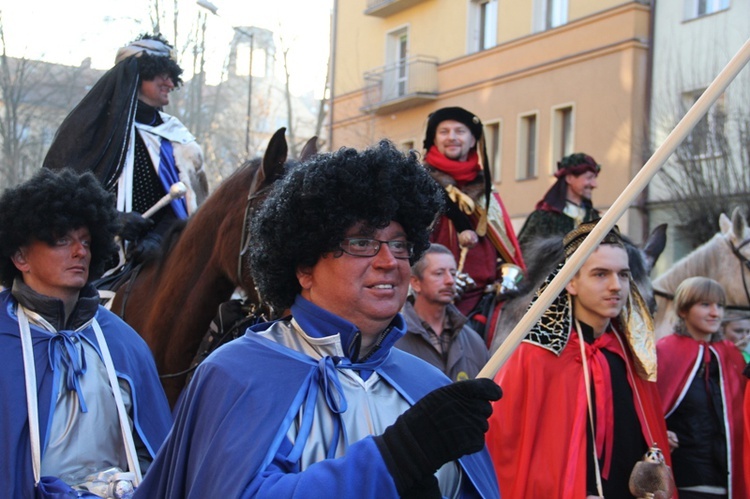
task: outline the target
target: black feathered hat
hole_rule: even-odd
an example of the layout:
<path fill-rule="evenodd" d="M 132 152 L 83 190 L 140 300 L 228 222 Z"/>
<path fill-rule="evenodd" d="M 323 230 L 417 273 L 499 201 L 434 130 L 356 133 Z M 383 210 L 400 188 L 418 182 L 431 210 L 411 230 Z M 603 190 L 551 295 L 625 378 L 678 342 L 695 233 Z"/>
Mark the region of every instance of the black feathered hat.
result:
<path fill-rule="evenodd" d="M 459 122 L 467 126 L 478 143 L 482 137 L 483 131 L 483 126 L 481 121 L 477 116 L 461 107 L 445 107 L 435 111 L 428 116 L 425 136 L 423 144 L 426 151 L 433 145 L 437 127 L 440 123 L 447 120 L 451 120 Z"/>

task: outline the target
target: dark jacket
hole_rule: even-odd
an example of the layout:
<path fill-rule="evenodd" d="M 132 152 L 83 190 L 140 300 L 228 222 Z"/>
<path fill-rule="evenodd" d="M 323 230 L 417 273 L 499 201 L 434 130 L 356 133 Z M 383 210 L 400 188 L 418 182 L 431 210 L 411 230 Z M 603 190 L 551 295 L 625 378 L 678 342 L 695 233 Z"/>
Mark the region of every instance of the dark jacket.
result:
<path fill-rule="evenodd" d="M 448 305 L 447 312 L 451 330 L 445 329 L 442 334 L 452 334 L 453 336 L 447 355 L 441 354 L 430 342 L 429 335 L 434 333 L 427 331 L 411 302 L 407 300 L 402 310 L 407 326 L 407 332 L 401 339 L 396 342 L 395 347 L 423 359 L 438 368 L 454 381 L 465 379 L 473 379 L 486 363 L 489 358 L 488 350 L 479 334 L 467 325 L 468 319 L 453 305 Z"/>

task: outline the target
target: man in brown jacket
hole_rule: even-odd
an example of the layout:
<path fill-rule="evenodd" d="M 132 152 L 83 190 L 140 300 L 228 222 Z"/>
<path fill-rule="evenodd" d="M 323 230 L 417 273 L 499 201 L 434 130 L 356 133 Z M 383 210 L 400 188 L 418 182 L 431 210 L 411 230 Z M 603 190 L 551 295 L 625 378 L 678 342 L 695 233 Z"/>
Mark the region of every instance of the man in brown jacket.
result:
<path fill-rule="evenodd" d="M 481 337 L 467 324 L 468 320 L 453 304 L 456 293 L 456 276 L 457 266 L 454 256 L 448 248 L 433 242 L 419 261 L 412 266 L 410 283 L 415 297 L 408 299 L 402 310 L 407 326 L 407 333 L 395 344 L 396 348 L 406 351 L 430 363 L 442 371 L 454 381 L 474 378 L 488 360 L 488 351 Z"/>

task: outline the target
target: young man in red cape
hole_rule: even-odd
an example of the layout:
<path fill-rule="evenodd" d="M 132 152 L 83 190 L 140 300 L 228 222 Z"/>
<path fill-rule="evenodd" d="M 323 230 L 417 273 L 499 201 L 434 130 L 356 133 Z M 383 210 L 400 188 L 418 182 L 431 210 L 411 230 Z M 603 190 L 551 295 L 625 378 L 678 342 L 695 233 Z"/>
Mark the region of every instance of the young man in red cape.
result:
<path fill-rule="evenodd" d="M 500 197 L 493 189 L 483 137 L 483 124 L 476 115 L 460 107 L 445 107 L 433 112 L 428 118 L 424 142 L 425 166 L 432 177 L 444 188 L 445 214 L 440 217 L 430 239 L 451 249 L 459 265 L 459 270 L 470 277 L 476 286 L 466 286 L 462 295 L 455 303 L 461 313 L 473 319 L 472 326 L 483 335 L 488 345 L 499 308 L 493 305 L 512 283 L 503 280 L 502 264 L 513 264 L 526 270 L 512 223 Z M 462 259 L 462 248 L 467 251 Z"/>
<path fill-rule="evenodd" d="M 669 466 L 670 460 L 666 430 L 655 380 L 656 368 L 652 321 L 630 276 L 627 254 L 616 227 L 604 239 L 496 375 L 495 380 L 503 383 L 505 395 L 501 403 L 494 403 L 487 440 L 497 474 L 502 498 L 582 498 L 586 497 L 631 498 L 629 480 L 634 467 L 651 447 L 661 448 Z M 564 237 L 565 256 L 569 258 L 596 224 L 592 222 L 583 224 Z M 660 484 L 664 490 L 672 491 L 671 471 L 659 464 Z M 561 263 L 537 292 L 535 301 L 562 267 Z"/>

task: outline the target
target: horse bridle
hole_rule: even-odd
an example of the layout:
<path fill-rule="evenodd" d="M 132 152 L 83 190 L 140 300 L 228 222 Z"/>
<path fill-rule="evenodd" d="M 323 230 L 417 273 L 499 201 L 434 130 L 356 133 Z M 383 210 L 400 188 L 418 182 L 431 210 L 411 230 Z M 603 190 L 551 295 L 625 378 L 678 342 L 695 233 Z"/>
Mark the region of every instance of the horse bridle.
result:
<path fill-rule="evenodd" d="M 250 239 L 249 234 L 250 218 L 254 210 L 253 202 L 270 190 L 270 186 L 266 186 L 255 192 L 248 193 L 246 205 L 244 214 L 242 230 L 240 240 L 240 248 L 238 256 L 237 275 L 238 283 L 243 283 L 243 258 L 249 250 Z"/>
<path fill-rule="evenodd" d="M 750 237 L 741 242 L 738 246 L 735 246 L 731 240 L 727 240 L 733 253 L 738 259 L 740 263 L 740 268 L 742 277 L 743 287 L 748 302 L 750 305 L 750 292 L 748 288 L 746 275 L 742 268 L 743 266 L 750 272 L 750 259 L 746 258 L 741 252 L 742 248 L 750 243 Z M 742 307 L 741 310 L 748 310 L 750 307 Z"/>
<path fill-rule="evenodd" d="M 750 303 L 750 291 L 748 288 L 747 278 L 744 269 L 750 271 L 750 260 L 741 253 L 742 248 L 750 244 L 750 238 L 746 238 L 739 245 L 735 246 L 731 240 L 727 240 L 727 244 L 729 245 L 732 252 L 739 261 L 742 278 L 743 287 L 748 303 Z M 671 301 L 674 299 L 674 295 L 654 288 L 653 291 L 654 295 L 659 296 Z M 729 310 L 750 311 L 750 306 L 727 305 L 723 308 Z"/>
<path fill-rule="evenodd" d="M 240 240 L 240 248 L 238 256 L 237 273 L 238 284 L 243 282 L 243 258 L 249 249 L 250 240 L 249 233 L 249 228 L 250 218 L 254 210 L 254 206 L 253 202 L 270 189 L 269 185 L 255 192 L 249 192 L 244 213 L 243 222 Z M 189 374 L 197 368 L 199 364 L 194 362 L 189 367 L 176 373 L 162 374 L 159 377 L 163 379 L 175 378 Z M 260 314 L 262 309 L 260 303 L 253 305 Z"/>

